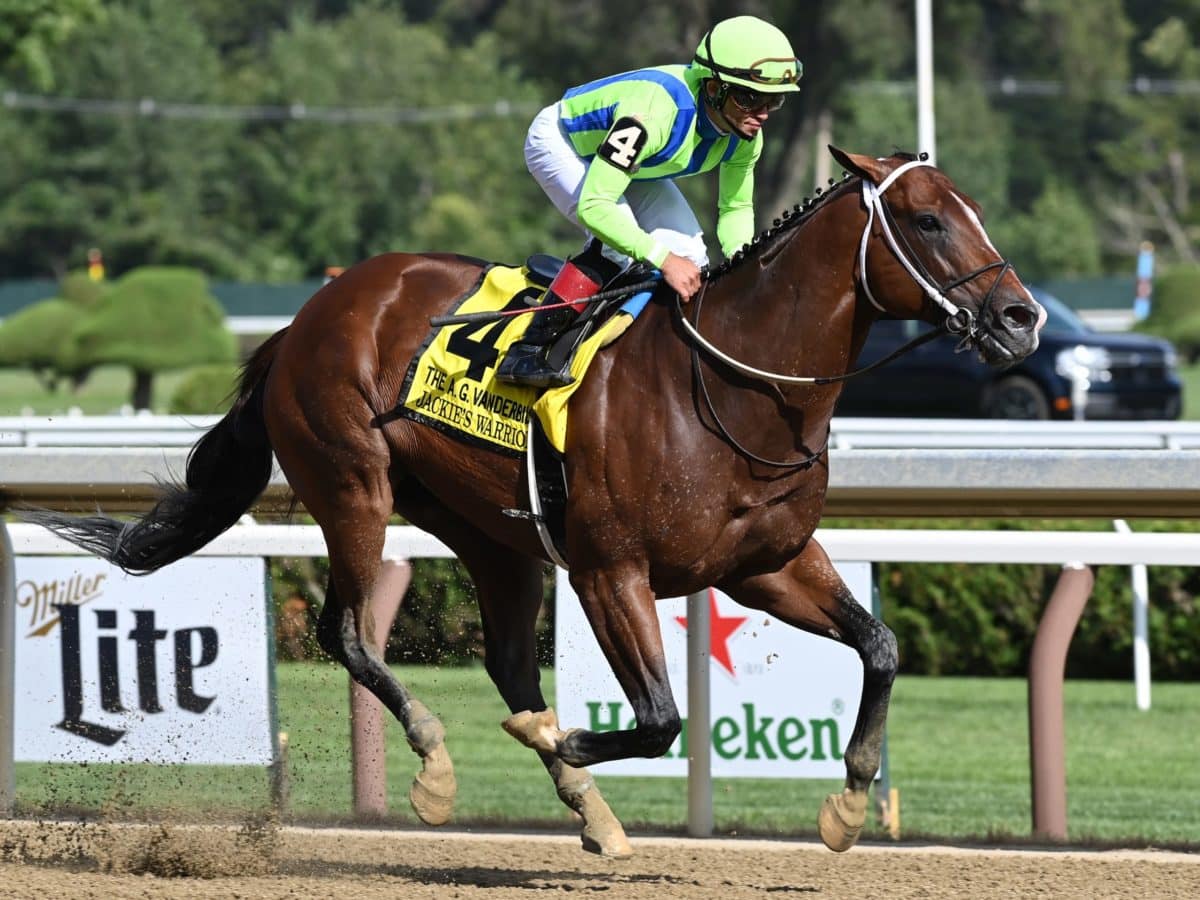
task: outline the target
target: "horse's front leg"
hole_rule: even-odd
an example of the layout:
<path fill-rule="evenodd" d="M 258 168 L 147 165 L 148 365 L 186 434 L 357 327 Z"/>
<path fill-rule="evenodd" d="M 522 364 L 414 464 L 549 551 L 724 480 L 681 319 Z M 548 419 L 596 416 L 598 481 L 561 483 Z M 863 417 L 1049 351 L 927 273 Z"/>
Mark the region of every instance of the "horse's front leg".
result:
<path fill-rule="evenodd" d="M 670 688 L 654 598 L 644 570 L 625 566 L 571 572 L 571 581 L 600 646 L 635 713 L 636 723 L 633 729 L 599 732 L 576 729 L 560 732 L 552 712 L 518 714 L 505 723 L 506 729 L 529 747 L 553 753 L 569 765 L 579 767 L 621 758 L 662 756 L 682 730 L 680 717 Z"/>
<path fill-rule="evenodd" d="M 822 840 L 831 850 L 845 851 L 855 844 L 866 818 L 868 789 L 879 767 L 889 699 L 898 664 L 897 644 L 893 632 L 857 603 L 817 541 L 810 541 L 800 555 L 778 572 L 720 585 L 722 589 L 742 605 L 769 613 L 780 620 L 808 632 L 837 640 L 855 649 L 863 662 L 864 674 L 862 694 L 855 727 L 844 754 L 847 773 L 844 792 L 828 796 L 817 819 Z"/>

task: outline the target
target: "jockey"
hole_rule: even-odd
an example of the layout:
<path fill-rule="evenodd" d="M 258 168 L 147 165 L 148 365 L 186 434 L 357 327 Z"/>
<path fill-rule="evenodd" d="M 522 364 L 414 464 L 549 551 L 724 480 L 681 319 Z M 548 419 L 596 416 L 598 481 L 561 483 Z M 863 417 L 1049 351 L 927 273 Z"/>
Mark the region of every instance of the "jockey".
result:
<path fill-rule="evenodd" d="M 762 150 L 762 125 L 790 92 L 798 91 L 802 67 L 785 35 L 777 27 L 750 15 L 719 21 L 702 39 L 690 64 L 654 67 L 611 76 L 568 90 L 561 100 L 541 111 L 530 126 L 524 150 L 528 169 L 561 213 L 596 239 L 568 262 L 549 287 L 542 304 L 584 300 L 599 290 L 607 274 L 622 270 L 634 260 L 660 268 L 665 281 L 687 302 L 700 287 L 700 269 L 709 263 L 701 226 L 673 179 L 719 168 L 717 240 L 728 257 L 754 237 L 753 170 Z M 521 341 L 511 346 L 496 372 L 499 379 L 542 388 L 570 384 L 569 358 L 557 368 L 546 363 L 545 345 L 563 332 L 587 304 L 536 312 Z"/>

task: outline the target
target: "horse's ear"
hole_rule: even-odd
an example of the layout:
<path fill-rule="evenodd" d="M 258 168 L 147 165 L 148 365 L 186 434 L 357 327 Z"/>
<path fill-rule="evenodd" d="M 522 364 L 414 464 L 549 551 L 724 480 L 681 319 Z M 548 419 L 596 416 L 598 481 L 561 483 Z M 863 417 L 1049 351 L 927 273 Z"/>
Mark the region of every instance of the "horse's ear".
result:
<path fill-rule="evenodd" d="M 834 159 L 848 171 L 875 184 L 879 184 L 886 178 L 888 171 L 882 160 L 864 155 L 850 153 L 832 145 L 827 146 Z"/>

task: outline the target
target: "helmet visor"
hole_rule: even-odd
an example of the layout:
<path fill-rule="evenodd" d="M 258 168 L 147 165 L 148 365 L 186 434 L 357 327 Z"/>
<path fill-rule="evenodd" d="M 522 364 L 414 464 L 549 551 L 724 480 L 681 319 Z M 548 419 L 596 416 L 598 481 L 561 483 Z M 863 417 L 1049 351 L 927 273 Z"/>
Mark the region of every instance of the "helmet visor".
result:
<path fill-rule="evenodd" d="M 714 65 L 713 68 L 720 73 L 744 79 L 762 85 L 780 86 L 797 84 L 802 76 L 803 68 L 799 60 L 794 58 L 764 58 L 753 63 L 747 68 L 736 68 Z"/>

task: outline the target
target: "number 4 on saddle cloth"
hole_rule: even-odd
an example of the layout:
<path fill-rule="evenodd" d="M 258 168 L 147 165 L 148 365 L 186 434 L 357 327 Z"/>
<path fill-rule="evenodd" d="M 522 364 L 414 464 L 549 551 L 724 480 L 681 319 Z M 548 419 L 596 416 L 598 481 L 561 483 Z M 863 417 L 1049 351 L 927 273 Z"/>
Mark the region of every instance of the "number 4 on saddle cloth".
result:
<path fill-rule="evenodd" d="M 424 423 L 458 439 L 506 455 L 528 458 L 532 512 L 515 511 L 516 515 L 533 519 L 556 562 L 562 564 L 562 508 L 566 502 L 560 455 L 565 451 L 568 403 L 598 350 L 617 339 L 646 305 L 653 292 L 646 290 L 602 303 L 589 304 L 576 323 L 587 323 L 569 366 L 572 383 L 546 390 L 501 381 L 494 375 L 508 347 L 521 340 L 539 302 L 564 261 L 538 254 L 521 267 L 491 265 L 482 272 L 479 279 L 448 312 L 457 314 L 529 310 L 529 315 L 511 315 L 497 320 L 435 326 L 407 370 L 396 409 L 382 420 L 399 416 Z M 645 280 L 647 270 L 635 269 L 619 274 L 604 292 Z"/>

